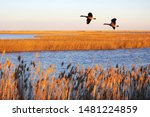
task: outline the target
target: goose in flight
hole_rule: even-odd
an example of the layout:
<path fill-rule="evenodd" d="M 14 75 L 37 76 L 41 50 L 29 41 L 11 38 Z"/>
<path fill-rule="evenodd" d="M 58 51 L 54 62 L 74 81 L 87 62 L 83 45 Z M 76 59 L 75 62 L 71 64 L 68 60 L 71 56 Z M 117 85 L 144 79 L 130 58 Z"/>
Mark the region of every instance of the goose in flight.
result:
<path fill-rule="evenodd" d="M 115 30 L 116 27 L 119 27 L 119 25 L 116 25 L 116 20 L 118 19 L 114 18 L 111 20 L 111 23 L 104 23 L 104 25 L 109 25 L 110 26 Z"/>
<path fill-rule="evenodd" d="M 89 11 L 88 16 L 82 15 L 79 17 L 83 17 L 87 18 L 86 22 L 88 25 L 91 21 L 92 20 L 96 20 L 96 18 L 93 18 L 93 14 L 90 12 Z"/>

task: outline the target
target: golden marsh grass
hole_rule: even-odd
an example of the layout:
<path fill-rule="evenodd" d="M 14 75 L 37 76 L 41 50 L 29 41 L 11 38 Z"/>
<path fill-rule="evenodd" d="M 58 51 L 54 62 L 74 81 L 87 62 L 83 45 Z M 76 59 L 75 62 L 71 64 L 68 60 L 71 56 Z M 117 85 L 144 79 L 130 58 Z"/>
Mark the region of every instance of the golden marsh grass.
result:
<path fill-rule="evenodd" d="M 0 39 L 0 49 L 1 53 L 4 49 L 7 52 L 13 52 L 32 51 L 46 51 L 53 50 L 51 51 L 62 50 L 100 50 L 111 49 L 115 49 L 122 48 L 120 49 L 129 48 L 145 48 L 150 47 L 150 31 L 0 31 L 0 34 L 33 34 L 35 35 L 34 39 L 18 39 L 14 40 L 10 39 L 11 40 L 5 39 Z"/>

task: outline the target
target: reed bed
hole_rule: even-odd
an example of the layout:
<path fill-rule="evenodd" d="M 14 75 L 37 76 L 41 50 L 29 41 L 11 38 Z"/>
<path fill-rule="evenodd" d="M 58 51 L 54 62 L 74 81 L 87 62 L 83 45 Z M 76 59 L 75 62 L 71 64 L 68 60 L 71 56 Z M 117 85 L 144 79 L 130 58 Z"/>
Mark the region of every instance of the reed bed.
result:
<path fill-rule="evenodd" d="M 145 48 L 150 47 L 150 33 L 149 31 L 145 32 L 139 31 L 132 32 L 134 31 L 45 31 L 41 32 L 39 31 L 35 32 L 31 31 L 17 31 L 2 31 L 4 32 L 0 32 L 1 34 L 5 33 L 6 34 L 35 34 L 35 35 L 34 39 L 18 39 L 14 40 L 10 39 L 0 39 L 0 49 L 1 53 L 4 49 L 7 52 L 15 52 L 42 51 L 47 51 L 52 50 L 50 51 L 67 50 L 98 50 L 115 49 L 122 48 L 120 49 L 129 48 Z"/>
<path fill-rule="evenodd" d="M 35 59 L 31 61 L 30 65 L 27 65 L 22 58 L 18 55 L 18 63 L 19 64 L 15 65 L 7 58 L 3 64 L 2 61 L 3 57 L 5 53 L 4 51 L 1 57 L 0 68 L 0 100 L 129 100 L 150 99 L 150 65 L 144 66 L 137 68 L 133 65 L 130 70 L 126 70 L 125 66 L 120 66 L 116 65 L 115 67 L 111 67 L 105 70 L 104 70 L 102 66 L 98 65 L 98 64 L 93 67 L 83 68 L 79 63 L 74 67 L 70 62 L 63 71 L 56 78 L 57 71 L 54 67 L 54 65 L 50 65 L 47 69 L 41 69 L 41 63 L 35 60 L 39 56 L 37 52 Z M 65 67 L 63 61 L 60 66 Z"/>

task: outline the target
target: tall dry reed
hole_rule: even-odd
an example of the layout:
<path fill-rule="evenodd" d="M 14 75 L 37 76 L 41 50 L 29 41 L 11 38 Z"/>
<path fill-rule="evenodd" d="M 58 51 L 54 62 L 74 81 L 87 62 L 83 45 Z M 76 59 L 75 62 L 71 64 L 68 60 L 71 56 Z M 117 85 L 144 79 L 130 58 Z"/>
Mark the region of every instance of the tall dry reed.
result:
<path fill-rule="evenodd" d="M 121 100 L 150 99 L 150 65 L 144 66 L 137 68 L 133 65 L 130 70 L 126 70 L 125 66 L 120 66 L 116 65 L 116 67 L 111 67 L 105 70 L 104 70 L 102 66 L 96 65 L 92 67 L 85 68 L 79 65 L 73 66 L 70 62 L 67 66 L 65 70 L 56 77 L 57 72 L 52 64 L 45 70 L 41 69 L 41 63 L 36 60 L 36 57 L 38 57 L 38 54 L 36 54 L 35 58 L 30 65 L 25 63 L 23 59 L 19 55 L 18 60 L 18 65 L 14 65 L 8 57 L 4 63 L 0 62 L 0 99 L 3 100 L 11 100 L 9 99 L 16 100 Z M 1 57 L 3 60 L 4 53 Z M 62 67 L 64 67 L 64 63 L 62 63 Z"/>

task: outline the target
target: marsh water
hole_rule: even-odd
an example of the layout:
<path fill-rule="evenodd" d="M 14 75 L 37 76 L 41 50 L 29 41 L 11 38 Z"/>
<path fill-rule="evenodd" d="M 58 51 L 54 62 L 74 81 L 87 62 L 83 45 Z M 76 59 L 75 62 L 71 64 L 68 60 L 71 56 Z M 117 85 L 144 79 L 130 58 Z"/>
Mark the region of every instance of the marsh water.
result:
<path fill-rule="evenodd" d="M 31 39 L 36 35 L 33 34 L 0 34 L 0 39 Z"/>
<path fill-rule="evenodd" d="M 88 66 L 92 67 L 96 65 L 97 64 L 103 66 L 104 69 L 111 67 L 109 66 L 113 66 L 115 67 L 118 63 L 119 67 L 120 65 L 124 65 L 127 69 L 131 69 L 131 66 L 134 65 L 137 67 L 150 64 L 150 48 L 143 48 L 141 49 L 126 49 L 110 50 L 84 51 L 48 51 L 38 52 L 38 58 L 36 58 L 36 61 L 40 61 L 42 69 L 46 69 L 48 66 L 53 64 L 55 67 L 58 73 L 67 67 L 67 66 L 70 62 L 72 66 L 74 66 L 78 64 L 82 67 L 87 68 Z M 23 52 L 21 53 L 6 53 L 2 59 L 3 63 L 7 57 L 8 57 L 10 61 L 17 65 L 18 63 L 17 56 L 21 56 L 24 61 L 29 65 L 30 65 L 31 61 L 35 60 L 35 52 Z M 61 65 L 62 61 L 64 64 L 64 66 L 62 68 Z M 1 59 L 1 55 L 0 53 L 0 57 Z"/>

